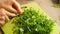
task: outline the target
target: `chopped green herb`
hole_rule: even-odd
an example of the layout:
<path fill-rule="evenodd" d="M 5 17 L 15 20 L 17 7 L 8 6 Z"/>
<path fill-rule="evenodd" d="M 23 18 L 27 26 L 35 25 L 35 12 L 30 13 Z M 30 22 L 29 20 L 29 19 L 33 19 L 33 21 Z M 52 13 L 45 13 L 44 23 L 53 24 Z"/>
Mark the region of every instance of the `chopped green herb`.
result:
<path fill-rule="evenodd" d="M 17 16 L 13 22 L 11 23 L 15 23 L 16 26 L 13 28 L 13 34 L 50 34 L 51 30 L 52 32 L 52 27 L 54 26 L 54 22 L 56 22 L 51 19 L 47 19 L 47 16 L 41 15 L 39 15 L 39 11 L 36 11 L 32 8 L 29 9 L 24 9 L 24 10 L 23 14 Z"/>

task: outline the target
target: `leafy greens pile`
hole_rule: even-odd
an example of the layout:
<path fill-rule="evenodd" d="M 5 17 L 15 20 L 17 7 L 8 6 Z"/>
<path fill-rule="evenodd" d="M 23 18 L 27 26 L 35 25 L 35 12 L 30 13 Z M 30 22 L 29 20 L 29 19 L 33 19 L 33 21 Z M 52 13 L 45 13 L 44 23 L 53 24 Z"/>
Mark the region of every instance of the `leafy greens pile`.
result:
<path fill-rule="evenodd" d="M 15 27 L 13 29 L 13 34 L 50 34 L 50 32 L 51 32 L 54 25 L 54 23 L 55 21 L 51 19 L 48 19 L 48 17 L 43 15 L 39 13 L 40 12 L 33 9 L 34 8 L 30 8 L 28 9 L 24 9 L 24 10 L 23 14 L 19 15 L 16 17 L 15 18 L 12 23 L 15 23 Z"/>

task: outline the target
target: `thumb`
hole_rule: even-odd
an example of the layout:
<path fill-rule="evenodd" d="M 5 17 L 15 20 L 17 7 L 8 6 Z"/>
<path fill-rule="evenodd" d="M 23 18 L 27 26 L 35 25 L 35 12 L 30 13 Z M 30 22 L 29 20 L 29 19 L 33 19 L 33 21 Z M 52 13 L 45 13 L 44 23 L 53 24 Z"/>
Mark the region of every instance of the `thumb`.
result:
<path fill-rule="evenodd" d="M 14 0 L 13 3 L 13 7 L 17 10 L 19 14 L 22 14 L 22 9 L 20 7 L 19 3 Z"/>

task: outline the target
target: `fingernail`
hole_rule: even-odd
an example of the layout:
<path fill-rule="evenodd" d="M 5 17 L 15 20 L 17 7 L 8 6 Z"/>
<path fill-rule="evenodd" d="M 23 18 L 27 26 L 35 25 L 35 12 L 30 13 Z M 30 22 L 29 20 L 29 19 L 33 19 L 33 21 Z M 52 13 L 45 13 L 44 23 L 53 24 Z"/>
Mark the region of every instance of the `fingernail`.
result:
<path fill-rule="evenodd" d="M 20 14 L 24 13 L 22 11 L 18 11 L 19 15 Z"/>
<path fill-rule="evenodd" d="M 13 14 L 13 16 L 16 16 L 16 14 Z"/>

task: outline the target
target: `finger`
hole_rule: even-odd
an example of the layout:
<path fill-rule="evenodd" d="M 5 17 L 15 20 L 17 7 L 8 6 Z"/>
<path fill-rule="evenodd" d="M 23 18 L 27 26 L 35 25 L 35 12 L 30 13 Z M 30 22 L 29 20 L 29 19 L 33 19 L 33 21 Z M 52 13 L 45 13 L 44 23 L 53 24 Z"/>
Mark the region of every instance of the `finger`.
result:
<path fill-rule="evenodd" d="M 5 16 L 5 22 L 8 22 L 9 21 L 9 17 L 6 15 Z"/>
<path fill-rule="evenodd" d="M 5 21 L 5 16 L 0 16 L 0 21 L 4 21 L 3 20 Z"/>
<path fill-rule="evenodd" d="M 9 21 L 9 19 L 7 15 L 6 14 L 6 10 L 2 8 L 1 10 L 0 8 L 0 13 L 1 11 L 0 15 L 2 19 L 4 16 L 4 20 Z"/>
<path fill-rule="evenodd" d="M 5 13 L 3 8 L 1 8 L 0 11 L 0 20 L 5 20 Z"/>
<path fill-rule="evenodd" d="M 9 11 L 12 12 L 17 13 L 17 9 L 16 11 L 12 6 L 6 6 L 2 7 Z"/>
<path fill-rule="evenodd" d="M 2 9 L 0 9 L 0 23 L 1 25 L 5 24 L 6 21 L 10 21 L 9 20 L 5 13 L 5 11 L 2 7 Z"/>
<path fill-rule="evenodd" d="M 5 14 L 4 9 L 2 7 L 0 10 L 0 16 L 6 15 Z"/>
<path fill-rule="evenodd" d="M 8 12 L 9 11 L 5 11 L 6 15 L 9 16 L 13 16 L 11 17 L 16 16 L 16 14 Z"/>
<path fill-rule="evenodd" d="M 1 25 L 5 24 L 5 18 L 0 16 L 0 23 Z"/>
<path fill-rule="evenodd" d="M 20 7 L 19 3 L 18 3 L 14 0 L 13 3 L 14 8 L 18 11 L 19 14 L 22 14 L 22 9 Z"/>
<path fill-rule="evenodd" d="M 6 24 L 5 23 L 5 21 L 0 21 L 0 25 Z"/>
<path fill-rule="evenodd" d="M 5 24 L 5 16 L 1 16 L 0 14 L 0 23 L 1 25 Z"/>

